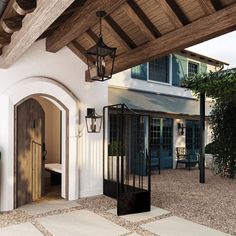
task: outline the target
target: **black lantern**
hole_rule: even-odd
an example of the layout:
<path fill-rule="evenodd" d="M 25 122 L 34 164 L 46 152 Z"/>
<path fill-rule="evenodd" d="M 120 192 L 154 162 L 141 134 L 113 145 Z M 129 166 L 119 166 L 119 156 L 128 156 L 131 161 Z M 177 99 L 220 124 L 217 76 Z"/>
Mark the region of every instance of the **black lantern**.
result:
<path fill-rule="evenodd" d="M 178 123 L 178 134 L 180 135 L 184 135 L 184 129 L 187 127 L 184 127 L 183 123 Z"/>
<path fill-rule="evenodd" d="M 102 18 L 106 16 L 106 12 L 102 11 L 98 11 L 96 14 L 100 19 L 100 32 L 98 41 L 95 46 L 94 46 L 88 50 L 87 49 L 86 55 L 87 53 L 87 59 L 88 69 L 91 80 L 100 81 L 105 81 L 109 79 L 111 79 L 113 72 L 115 56 L 116 56 L 116 48 L 112 48 L 106 45 L 103 40 L 102 33 Z M 95 57 L 96 61 L 95 60 L 95 64 L 90 64 L 92 63 L 88 60 L 92 58 L 90 57 Z"/>
<path fill-rule="evenodd" d="M 86 119 L 86 124 L 88 133 L 99 133 L 101 131 L 102 117 L 103 116 L 98 115 L 95 110 L 94 108 L 88 108 L 87 111 L 87 116 L 85 117 Z"/>

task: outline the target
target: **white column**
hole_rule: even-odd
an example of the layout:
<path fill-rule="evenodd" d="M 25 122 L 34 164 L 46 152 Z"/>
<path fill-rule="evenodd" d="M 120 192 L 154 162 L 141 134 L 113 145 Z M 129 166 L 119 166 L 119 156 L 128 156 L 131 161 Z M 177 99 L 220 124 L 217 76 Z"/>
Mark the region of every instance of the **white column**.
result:
<path fill-rule="evenodd" d="M 7 96 L 2 96 L 0 99 L 1 108 L 0 123 L 0 149 L 1 153 L 0 168 L 0 211 L 8 211 L 13 209 L 14 197 L 14 157 L 14 144 L 13 140 L 14 134 L 14 118 L 12 114 L 14 114 L 14 108 L 10 100 Z"/>

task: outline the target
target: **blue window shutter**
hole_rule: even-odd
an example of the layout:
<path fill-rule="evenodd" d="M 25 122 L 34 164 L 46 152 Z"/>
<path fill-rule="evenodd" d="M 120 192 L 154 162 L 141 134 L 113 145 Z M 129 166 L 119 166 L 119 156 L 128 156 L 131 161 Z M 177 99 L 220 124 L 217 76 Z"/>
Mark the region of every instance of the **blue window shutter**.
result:
<path fill-rule="evenodd" d="M 206 73 L 207 71 L 207 64 L 205 63 L 201 63 L 200 73 Z"/>
<path fill-rule="evenodd" d="M 146 80 L 147 80 L 147 63 L 145 63 L 140 65 L 139 65 L 132 68 L 131 69 L 131 78 L 135 79 Z"/>
<path fill-rule="evenodd" d="M 185 77 L 187 74 L 187 58 L 179 55 L 174 54 L 172 57 L 172 85 L 176 86 L 180 86 L 181 82 Z"/>

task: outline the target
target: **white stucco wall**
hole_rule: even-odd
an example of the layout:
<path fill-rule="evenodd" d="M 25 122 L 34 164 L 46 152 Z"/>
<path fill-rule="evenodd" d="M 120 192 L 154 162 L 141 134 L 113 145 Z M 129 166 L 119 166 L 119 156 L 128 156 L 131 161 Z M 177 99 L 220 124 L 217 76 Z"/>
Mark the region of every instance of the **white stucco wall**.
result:
<path fill-rule="evenodd" d="M 144 81 L 137 79 L 132 79 L 131 76 L 131 69 L 129 69 L 122 72 L 115 74 L 109 82 L 109 86 L 128 88 L 145 91 L 159 93 L 163 94 L 179 96 L 184 97 L 193 98 L 193 95 L 191 91 L 185 89 L 180 87 L 172 86 L 169 84 L 165 84 L 156 82 Z"/>
<path fill-rule="evenodd" d="M 60 122 L 60 111 L 57 106 L 52 103 L 52 102 L 45 98 L 37 96 L 34 96 L 34 100 L 35 99 L 39 102 L 43 109 L 45 113 L 45 142 L 47 153 L 45 163 L 60 163 L 60 155 L 61 146 L 60 148 L 61 143 L 60 130 L 61 129 Z M 47 176 L 50 176 L 48 172 L 46 172 Z"/>
<path fill-rule="evenodd" d="M 88 134 L 85 128 L 85 121 L 86 109 L 89 107 L 94 107 L 98 113 L 102 114 L 102 109 L 108 102 L 108 87 L 107 82 L 102 83 L 100 82 L 89 83 L 85 82 L 85 71 L 87 67 L 84 63 L 67 48 L 64 48 L 55 54 L 46 52 L 45 47 L 45 41 L 43 40 L 37 42 L 12 66 L 8 69 L 0 69 L 0 96 L 3 94 L 16 83 L 27 78 L 34 77 L 42 77 L 51 78 L 63 84 L 79 99 L 80 103 L 79 111 L 80 113 L 80 121 L 78 142 L 79 180 L 79 186 L 74 187 L 79 189 L 79 197 L 83 197 L 88 196 L 102 194 L 102 133 L 98 134 Z M 7 145 L 8 140 L 4 140 L 4 134 L 0 139 L 0 149 L 3 153 L 2 159 L 7 159 L 8 157 L 3 155 L 8 152 L 2 148 Z M 1 102 L 0 107 L 8 106 L 9 101 L 3 99 Z M 8 119 L 7 114 L 2 114 L 0 109 L 0 122 L 4 119 Z M 11 205 L 7 206 L 7 207 L 0 205 L 0 209 L 9 210 Z M 8 170 L 4 170 L 1 174 L 1 178 L 4 178 L 4 173 Z M 0 181 L 14 181 L 10 180 L 3 179 Z M 10 128 L 11 129 L 15 128 L 13 123 Z M 7 127 L 4 132 L 8 132 Z M 6 190 L 1 189 L 1 192 Z M 13 194 L 11 191 L 9 194 Z"/>

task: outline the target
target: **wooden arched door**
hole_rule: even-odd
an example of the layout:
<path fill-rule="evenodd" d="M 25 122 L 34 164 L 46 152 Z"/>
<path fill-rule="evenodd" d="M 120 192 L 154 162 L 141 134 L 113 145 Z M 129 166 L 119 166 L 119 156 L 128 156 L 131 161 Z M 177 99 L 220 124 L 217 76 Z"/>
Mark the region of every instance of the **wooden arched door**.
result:
<path fill-rule="evenodd" d="M 16 109 L 16 141 L 15 180 L 15 207 L 18 207 L 36 200 L 44 195 L 44 170 L 45 134 L 45 116 L 44 111 L 39 102 L 32 98 L 31 98 L 20 104 Z"/>

